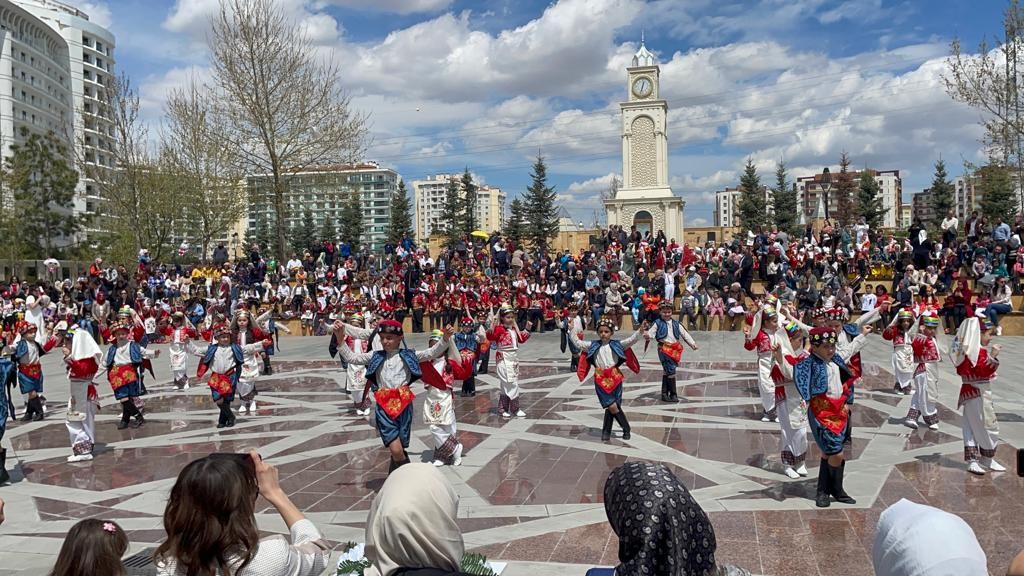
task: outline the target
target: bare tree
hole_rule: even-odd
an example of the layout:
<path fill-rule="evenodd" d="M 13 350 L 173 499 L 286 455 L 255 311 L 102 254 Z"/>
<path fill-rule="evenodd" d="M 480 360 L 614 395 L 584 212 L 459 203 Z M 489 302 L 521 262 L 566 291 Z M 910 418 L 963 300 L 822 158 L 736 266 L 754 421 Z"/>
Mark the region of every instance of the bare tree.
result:
<path fill-rule="evenodd" d="M 165 123 L 161 135 L 161 157 L 168 169 L 175 177 L 187 207 L 183 224 L 190 236 L 197 239 L 205 258 L 214 239 L 225 236 L 234 224 L 247 213 L 247 204 L 242 173 L 226 140 L 213 120 L 212 98 L 206 89 L 199 85 L 194 77 L 184 85 L 172 91 L 165 104 Z"/>
<path fill-rule="evenodd" d="M 330 59 L 320 59 L 314 46 L 302 28 L 285 14 L 274 0 L 221 0 L 219 15 L 215 17 L 209 39 L 212 56 L 213 84 L 220 128 L 248 172 L 268 174 L 271 178 L 278 258 L 284 259 L 288 215 L 285 197 L 288 187 L 288 175 L 311 165 L 355 160 L 364 151 L 367 140 L 366 116 L 352 111 L 347 93 L 340 87 L 340 67 Z"/>

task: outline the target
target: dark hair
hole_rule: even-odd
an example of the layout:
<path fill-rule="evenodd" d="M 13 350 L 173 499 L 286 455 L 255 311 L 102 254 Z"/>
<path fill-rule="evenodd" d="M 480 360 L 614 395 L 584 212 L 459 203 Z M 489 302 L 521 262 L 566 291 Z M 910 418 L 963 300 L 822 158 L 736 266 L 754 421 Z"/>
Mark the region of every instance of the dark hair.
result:
<path fill-rule="evenodd" d="M 128 536 L 115 522 L 96 519 L 85 519 L 74 525 L 69 531 L 60 550 L 58 557 L 50 576 L 124 576 L 126 572 L 121 560 L 128 547 Z"/>
<path fill-rule="evenodd" d="M 168 539 L 158 547 L 154 555 L 156 560 L 175 560 L 179 574 L 190 576 L 209 576 L 238 574 L 250 563 L 258 547 L 259 536 L 254 515 L 254 508 L 258 493 L 254 464 L 248 454 L 220 454 L 216 453 L 190 463 L 181 472 L 171 491 L 163 522 Z M 230 566 L 237 561 L 237 568 Z"/>

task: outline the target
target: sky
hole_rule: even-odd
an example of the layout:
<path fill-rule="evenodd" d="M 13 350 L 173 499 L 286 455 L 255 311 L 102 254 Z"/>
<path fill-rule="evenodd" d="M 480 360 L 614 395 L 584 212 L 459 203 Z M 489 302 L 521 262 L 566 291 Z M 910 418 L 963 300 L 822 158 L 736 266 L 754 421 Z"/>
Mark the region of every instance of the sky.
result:
<path fill-rule="evenodd" d="M 622 170 L 619 102 L 627 98 L 625 69 L 643 37 L 661 66 L 661 95 L 668 103 L 669 173 L 672 190 L 686 200 L 685 224 L 698 227 L 712 222 L 714 191 L 736 185 L 747 158 L 753 159 L 765 183 L 773 183 L 776 162 L 785 161 L 792 179 L 836 166 L 841 152 L 848 151 L 854 167 L 901 171 L 905 200 L 930 184 L 935 159 L 944 158 L 951 176 L 963 174 L 965 163 L 981 161 L 979 114 L 948 97 L 942 81 L 950 42 L 957 37 L 971 50 L 1001 28 L 1002 1 L 782 0 L 559 0 L 548 2 L 533 0 L 279 0 L 282 9 L 302 25 L 318 48 L 338 63 L 353 106 L 370 117 L 372 142 L 366 158 L 397 170 L 406 181 L 468 168 L 480 181 L 504 189 L 509 201 L 526 191 L 534 158 L 542 153 L 561 204 L 586 225 L 605 219 L 598 196 Z M 91 0 L 77 3 L 117 36 L 117 66 L 141 91 L 145 121 L 158 128 L 167 92 L 191 76 L 207 77 L 210 63 L 204 37 L 217 0 Z"/>

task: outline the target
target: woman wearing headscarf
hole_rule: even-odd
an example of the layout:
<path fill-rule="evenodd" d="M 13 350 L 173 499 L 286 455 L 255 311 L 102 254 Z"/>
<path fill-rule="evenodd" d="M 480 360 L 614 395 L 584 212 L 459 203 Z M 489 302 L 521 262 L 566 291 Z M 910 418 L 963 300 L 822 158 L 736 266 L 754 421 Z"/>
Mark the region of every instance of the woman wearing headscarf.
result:
<path fill-rule="evenodd" d="M 416 463 L 403 466 L 389 475 L 381 490 L 374 499 L 367 517 L 365 556 L 372 564 L 363 572 L 367 576 L 390 576 L 400 573 L 404 576 L 427 574 L 433 576 L 458 575 L 462 558 L 465 552 L 463 537 L 456 522 L 459 498 L 450 484 L 438 470 L 429 464 Z"/>
<path fill-rule="evenodd" d="M 873 564 L 876 576 L 985 576 L 989 574 L 986 556 L 970 526 L 960 517 L 935 508 L 903 499 L 883 511 L 879 519 L 872 551 Z"/>
<path fill-rule="evenodd" d="M 738 567 L 717 565 L 715 560 L 716 540 L 710 520 L 676 476 L 664 464 L 635 461 L 626 463 L 612 471 L 605 484 L 604 493 L 605 509 L 611 526 L 619 540 L 619 564 L 613 569 L 591 569 L 586 576 L 633 576 L 637 575 L 666 576 L 749 576 L 749 572 Z"/>

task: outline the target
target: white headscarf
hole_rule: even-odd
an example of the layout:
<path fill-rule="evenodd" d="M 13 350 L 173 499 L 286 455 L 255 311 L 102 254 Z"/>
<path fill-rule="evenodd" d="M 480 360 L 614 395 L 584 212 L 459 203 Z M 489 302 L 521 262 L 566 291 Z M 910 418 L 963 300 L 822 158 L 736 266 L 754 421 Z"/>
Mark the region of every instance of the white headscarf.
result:
<path fill-rule="evenodd" d="M 922 505 L 902 499 L 881 513 L 872 552 L 873 562 L 876 576 L 988 576 L 987 558 L 970 526 L 959 517 L 930 506 Z"/>
<path fill-rule="evenodd" d="M 92 357 L 98 360 L 103 353 L 89 332 L 79 327 L 74 333 L 71 344 L 71 354 L 70 358 L 73 360 L 79 360 Z"/>
<path fill-rule="evenodd" d="M 434 568 L 452 572 L 458 571 L 465 551 L 463 538 L 456 522 L 459 499 L 451 485 L 433 465 L 417 463 L 405 465 L 392 472 L 373 501 L 367 518 L 365 555 L 372 565 L 364 572 L 368 576 L 389 576 L 401 568 Z"/>
<path fill-rule="evenodd" d="M 954 366 L 959 366 L 965 359 L 969 359 L 972 365 L 976 365 L 978 361 L 981 345 L 980 319 L 976 317 L 966 319 L 962 322 L 954 339 L 950 347 L 950 354 Z"/>

